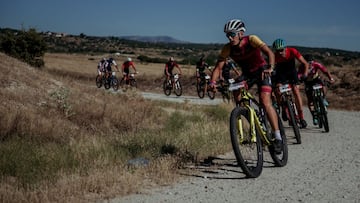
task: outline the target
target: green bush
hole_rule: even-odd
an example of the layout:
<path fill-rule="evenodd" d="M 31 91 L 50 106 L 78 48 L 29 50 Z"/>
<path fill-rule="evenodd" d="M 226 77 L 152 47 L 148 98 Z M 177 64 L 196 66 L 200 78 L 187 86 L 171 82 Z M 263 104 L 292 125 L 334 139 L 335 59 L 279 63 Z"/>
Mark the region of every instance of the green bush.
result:
<path fill-rule="evenodd" d="M 12 32 L 8 31 L 0 35 L 0 46 L 2 51 L 11 56 L 19 59 L 35 67 L 43 67 L 44 65 L 43 57 L 45 53 L 46 49 L 46 44 L 43 40 L 42 36 L 37 33 L 35 29 L 30 29 L 27 31 Z"/>

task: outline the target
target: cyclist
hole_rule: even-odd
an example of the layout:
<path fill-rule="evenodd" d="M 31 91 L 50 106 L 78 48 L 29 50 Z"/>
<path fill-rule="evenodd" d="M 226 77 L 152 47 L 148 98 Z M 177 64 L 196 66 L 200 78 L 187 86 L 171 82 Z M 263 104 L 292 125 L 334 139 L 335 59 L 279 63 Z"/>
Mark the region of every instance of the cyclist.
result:
<path fill-rule="evenodd" d="M 222 76 L 220 80 L 222 80 L 226 82 L 226 84 L 231 77 L 231 71 L 234 71 L 238 77 L 239 76 L 242 74 L 237 70 L 236 65 L 230 58 L 228 58 L 225 63 L 224 67 L 222 69 L 221 76 Z"/>
<path fill-rule="evenodd" d="M 106 58 L 102 58 L 99 62 L 97 67 L 98 75 L 101 77 L 104 73 L 105 75 L 105 63 L 107 59 Z"/>
<path fill-rule="evenodd" d="M 117 70 L 118 71 L 119 71 L 118 66 L 116 62 L 113 58 L 109 58 L 109 59 L 105 61 L 104 65 L 106 73 L 106 78 L 108 79 L 109 77 L 112 73 L 112 67 L 110 66 L 114 65 Z"/>
<path fill-rule="evenodd" d="M 225 24 L 224 31 L 229 41 L 230 42 L 224 45 L 220 53 L 212 75 L 210 86 L 214 88 L 217 80 L 226 62 L 227 58 L 231 58 L 235 62 L 242 68 L 242 72 L 241 77 L 237 78 L 237 80 L 243 77 L 252 80 L 257 84 L 260 97 L 259 101 L 263 104 L 268 116 L 273 131 L 275 135 L 274 146 L 276 152 L 281 152 L 282 140 L 278 124 L 278 120 L 276 112 L 272 105 L 271 98 L 271 94 L 272 90 L 270 77 L 263 77 L 266 75 L 270 75 L 273 70 L 275 62 L 274 55 L 270 48 L 256 35 L 249 35 L 245 36 L 245 23 L 238 19 L 232 19 Z M 240 100 L 240 92 L 234 92 L 234 98 L 238 103 Z M 265 54 L 268 58 L 271 65 L 269 66 L 262 54 Z"/>
<path fill-rule="evenodd" d="M 295 59 L 296 59 L 303 65 L 305 69 L 305 73 L 303 76 L 305 79 L 307 76 L 307 70 L 309 65 L 297 49 L 290 47 L 286 46 L 285 40 L 278 38 L 273 43 L 273 47 L 275 51 L 276 73 L 273 78 L 275 86 L 279 87 L 283 82 L 288 82 L 292 85 L 292 89 L 295 99 L 295 104 L 298 111 L 300 122 L 300 128 L 306 128 L 307 124 L 304 119 L 302 99 L 299 88 L 300 83 L 297 76 L 296 62 Z M 282 109 L 282 117 L 285 122 L 288 118 L 284 109 Z M 280 94 L 278 90 L 275 93 L 278 102 L 279 104 L 280 98 Z"/>
<path fill-rule="evenodd" d="M 207 74 L 206 71 L 207 68 L 211 74 L 211 68 L 205 61 L 203 57 L 201 57 L 199 61 L 196 64 L 196 76 L 198 84 L 201 80 L 202 79 L 204 79 Z"/>
<path fill-rule="evenodd" d="M 170 57 L 168 61 L 165 65 L 164 73 L 168 81 L 171 77 L 172 84 L 174 84 L 173 77 L 173 70 L 175 66 L 179 71 L 180 76 L 182 73 L 180 66 L 177 64 L 173 57 Z"/>
<path fill-rule="evenodd" d="M 132 67 L 136 74 L 137 72 L 137 71 L 134 63 L 130 57 L 122 64 L 123 79 L 122 77 L 122 80 L 126 79 L 125 80 L 125 84 L 128 84 L 129 83 L 129 79 L 130 67 Z"/>
<path fill-rule="evenodd" d="M 313 123 L 314 125 L 318 125 L 318 119 L 316 115 L 314 115 L 314 110 L 312 94 L 312 86 L 316 84 L 322 84 L 324 88 L 324 96 L 326 93 L 326 86 L 324 85 L 324 81 L 320 78 L 319 71 L 319 70 L 328 77 L 329 80 L 331 84 L 335 82 L 334 78 L 332 76 L 325 66 L 322 64 L 318 62 L 314 61 L 313 57 L 310 53 L 304 56 L 304 57 L 309 64 L 308 75 L 305 81 L 304 82 L 305 86 L 305 90 L 307 98 L 307 102 L 310 113 L 311 112 L 313 119 Z M 303 65 L 299 67 L 298 74 L 298 78 L 302 78 L 305 72 L 305 68 Z M 324 103 L 327 107 L 328 103 L 324 97 Z"/>

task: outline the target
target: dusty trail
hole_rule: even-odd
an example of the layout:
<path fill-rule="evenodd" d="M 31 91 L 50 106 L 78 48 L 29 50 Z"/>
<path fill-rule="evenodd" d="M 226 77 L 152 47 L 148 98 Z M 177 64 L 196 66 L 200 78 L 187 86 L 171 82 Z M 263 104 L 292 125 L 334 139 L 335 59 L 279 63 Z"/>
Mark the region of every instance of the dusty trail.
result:
<path fill-rule="evenodd" d="M 212 164 L 199 166 L 189 166 L 189 170 L 183 171 L 184 179 L 174 185 L 147 191 L 143 193 L 114 199 L 106 202 L 157 202 L 264 202 L 360 202 L 360 175 L 359 171 L 360 165 L 360 112 L 329 111 L 330 133 L 324 133 L 310 123 L 307 129 L 301 130 L 303 144 L 299 145 L 293 144 L 294 140 L 292 130 L 285 124 L 288 137 L 289 151 L 289 162 L 284 168 L 274 168 L 270 156 L 266 153 L 264 169 L 260 177 L 256 179 L 244 179 L 245 176 L 237 166 L 232 153 L 216 157 L 212 160 Z M 309 115 L 309 111 L 304 114 Z M 305 119 L 310 121 L 309 117 Z"/>

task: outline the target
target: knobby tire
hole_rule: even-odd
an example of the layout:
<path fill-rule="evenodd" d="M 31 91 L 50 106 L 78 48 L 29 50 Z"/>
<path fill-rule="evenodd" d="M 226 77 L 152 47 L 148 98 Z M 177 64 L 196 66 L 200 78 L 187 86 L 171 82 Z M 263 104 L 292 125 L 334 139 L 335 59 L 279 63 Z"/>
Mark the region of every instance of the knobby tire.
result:
<path fill-rule="evenodd" d="M 166 79 L 163 83 L 163 90 L 165 95 L 168 96 L 171 94 L 172 88 L 170 84 L 167 84 L 170 82 L 167 80 Z"/>
<path fill-rule="evenodd" d="M 298 124 L 297 125 L 297 120 L 295 116 L 295 109 L 293 105 L 296 105 L 287 99 L 285 106 L 286 104 L 287 111 L 288 109 L 289 121 L 291 122 L 293 130 L 297 144 L 301 144 L 301 136 Z"/>
<path fill-rule="evenodd" d="M 268 146 L 270 154 L 274 162 L 274 165 L 278 167 L 282 167 L 286 165 L 288 160 L 288 152 L 287 139 L 284 128 L 283 124 L 279 115 L 277 111 L 276 112 L 278 120 L 278 124 L 282 140 L 282 147 L 281 152 L 282 153 L 278 154 L 274 151 L 274 149 L 273 145 Z M 271 129 L 270 123 L 269 122 L 266 116 L 265 117 L 265 121 L 267 128 L 267 129 Z M 271 137 L 269 138 L 274 139 L 270 136 L 269 135 L 269 130 L 268 133 L 268 137 Z"/>
<path fill-rule="evenodd" d="M 177 96 L 181 96 L 182 94 L 182 87 L 180 81 L 179 80 L 175 82 L 174 87 L 174 91 Z"/>
<path fill-rule="evenodd" d="M 319 102 L 320 113 L 319 117 L 320 119 L 322 124 L 323 124 L 325 132 L 329 132 L 329 126 L 327 114 L 327 111 L 324 104 L 324 100 L 321 96 Z"/>
<path fill-rule="evenodd" d="M 256 142 L 251 142 L 251 138 L 249 116 L 249 110 L 244 107 L 235 107 L 232 111 L 230 117 L 230 131 L 231 141 L 234 153 L 238 164 L 241 168 L 248 178 L 254 178 L 258 177 L 262 173 L 263 165 L 263 155 L 262 142 L 258 130 L 256 130 Z M 242 124 L 243 131 L 244 137 L 244 142 L 240 143 L 239 140 L 239 120 Z"/>

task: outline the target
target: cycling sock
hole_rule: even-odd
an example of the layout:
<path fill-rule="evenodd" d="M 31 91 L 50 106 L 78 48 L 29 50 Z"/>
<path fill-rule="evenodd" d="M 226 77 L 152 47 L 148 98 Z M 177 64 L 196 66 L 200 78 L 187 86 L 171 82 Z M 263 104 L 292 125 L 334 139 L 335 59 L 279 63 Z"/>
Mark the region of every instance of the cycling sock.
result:
<path fill-rule="evenodd" d="M 275 130 L 274 135 L 275 135 L 275 139 L 280 140 L 282 140 L 280 130 Z"/>

